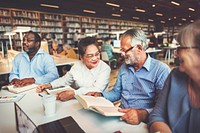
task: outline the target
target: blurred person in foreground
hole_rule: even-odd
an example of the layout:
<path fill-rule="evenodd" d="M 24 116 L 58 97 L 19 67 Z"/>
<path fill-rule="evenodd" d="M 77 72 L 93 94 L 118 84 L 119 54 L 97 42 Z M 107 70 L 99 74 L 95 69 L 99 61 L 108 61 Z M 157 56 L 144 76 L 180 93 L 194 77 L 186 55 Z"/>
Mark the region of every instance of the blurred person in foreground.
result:
<path fill-rule="evenodd" d="M 13 85 L 17 87 L 20 87 L 32 84 L 41 84 L 50 82 L 58 78 L 58 72 L 55 64 L 52 57 L 50 55 L 40 48 L 41 44 L 41 40 L 40 36 L 37 33 L 30 31 L 25 34 L 25 35 L 23 39 L 23 52 L 22 52 L 15 56 L 14 61 L 13 59 L 12 66 L 13 66 L 9 76 L 10 85 Z"/>
<path fill-rule="evenodd" d="M 121 51 L 125 59 L 125 63 L 121 66 L 119 71 L 117 80 L 115 85 L 113 89 L 109 92 L 105 91 L 101 93 L 97 92 L 91 92 L 86 95 L 102 96 L 109 100 L 113 102 L 121 100 L 121 103 L 119 111 L 126 113 L 119 119 L 127 122 L 127 123 L 136 125 L 143 121 L 144 122 L 148 121 L 148 117 L 154 106 L 158 96 L 171 69 L 165 64 L 157 60 L 150 57 L 145 51 L 148 46 L 146 37 L 145 33 L 141 30 L 130 29 L 125 32 L 121 37 Z"/>
<path fill-rule="evenodd" d="M 199 20 L 181 29 L 177 37 L 178 44 L 181 46 L 177 48 L 177 55 L 180 61 L 180 66 L 172 71 L 166 81 L 164 87 L 163 91 L 161 93 L 154 109 L 150 115 L 149 120 L 150 118 L 150 131 L 153 133 L 157 132 L 164 133 L 200 133 L 200 127 L 199 125 L 200 121 L 200 64 L 199 60 L 200 54 L 200 20 Z"/>
<path fill-rule="evenodd" d="M 92 91 L 102 92 L 103 90 L 107 88 L 109 81 L 110 76 L 110 72 L 111 70 L 109 66 L 101 60 L 100 59 L 100 52 L 95 38 L 93 37 L 88 37 L 81 39 L 79 43 L 78 48 L 80 56 L 80 61 L 77 61 L 66 74 L 62 77 L 48 84 L 45 84 L 38 86 L 37 91 L 38 93 L 44 90 L 44 89 L 53 88 L 64 86 L 73 86 L 74 90 L 68 90 L 57 94 L 57 99 L 63 101 L 69 100 L 75 97 L 74 96 L 74 95 L 79 94 L 85 94 Z"/>

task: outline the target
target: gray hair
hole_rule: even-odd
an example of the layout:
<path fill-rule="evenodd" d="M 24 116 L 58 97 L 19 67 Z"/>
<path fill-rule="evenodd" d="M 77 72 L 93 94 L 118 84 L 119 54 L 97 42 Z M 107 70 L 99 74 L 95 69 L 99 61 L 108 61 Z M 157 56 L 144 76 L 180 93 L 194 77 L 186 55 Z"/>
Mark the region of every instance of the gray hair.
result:
<path fill-rule="evenodd" d="M 195 47 L 195 46 L 199 48 L 200 50 L 200 20 L 195 21 L 194 23 L 190 24 L 187 26 L 183 28 L 179 31 L 179 33 L 177 37 L 177 43 L 178 41 L 179 45 L 189 47 Z"/>
<path fill-rule="evenodd" d="M 69 50 L 70 48 L 71 50 L 71 46 L 70 45 L 65 43 L 66 44 L 63 44 L 64 47 Z"/>
<path fill-rule="evenodd" d="M 144 32 L 145 31 L 134 29 L 130 29 L 126 31 L 126 33 L 125 31 L 121 37 L 122 38 L 126 36 L 130 36 L 132 39 L 131 47 L 132 46 L 133 47 L 137 45 L 141 45 L 144 51 L 145 50 L 148 48 L 147 37 Z"/>

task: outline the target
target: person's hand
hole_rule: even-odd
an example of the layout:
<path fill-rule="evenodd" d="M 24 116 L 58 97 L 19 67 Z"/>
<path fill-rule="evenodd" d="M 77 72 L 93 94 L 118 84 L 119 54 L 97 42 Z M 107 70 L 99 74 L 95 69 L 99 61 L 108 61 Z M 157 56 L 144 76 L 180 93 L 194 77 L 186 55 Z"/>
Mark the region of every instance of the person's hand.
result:
<path fill-rule="evenodd" d="M 39 93 L 43 91 L 44 89 L 48 89 L 52 88 L 51 84 L 41 84 L 40 86 L 39 84 L 36 90 L 37 93 Z"/>
<path fill-rule="evenodd" d="M 103 96 L 101 92 L 89 92 L 85 94 L 85 95 L 97 97 L 102 97 Z"/>
<path fill-rule="evenodd" d="M 10 83 L 13 85 L 15 86 L 13 87 L 21 87 L 29 85 L 35 83 L 35 79 L 33 78 L 25 78 L 21 80 L 17 79 L 15 79 Z"/>
<path fill-rule="evenodd" d="M 68 100 L 73 99 L 75 94 L 74 91 L 75 90 L 68 90 L 61 92 L 57 94 L 57 100 L 65 101 Z"/>
<path fill-rule="evenodd" d="M 16 85 L 14 84 L 20 81 L 20 79 L 16 79 L 16 78 L 12 80 L 8 85 Z"/>
<path fill-rule="evenodd" d="M 145 110 L 141 110 L 130 108 L 126 108 L 128 109 L 120 109 L 117 111 L 125 113 L 120 119 L 121 120 L 123 120 L 130 124 L 135 125 L 141 124 L 139 123 L 147 119 L 148 115 L 148 112 Z"/>

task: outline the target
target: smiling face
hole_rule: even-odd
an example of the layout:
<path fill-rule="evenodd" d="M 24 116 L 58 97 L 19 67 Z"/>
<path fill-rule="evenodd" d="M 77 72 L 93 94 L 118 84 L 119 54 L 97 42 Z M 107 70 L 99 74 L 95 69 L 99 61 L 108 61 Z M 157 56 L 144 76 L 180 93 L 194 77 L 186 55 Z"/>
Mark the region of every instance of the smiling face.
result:
<path fill-rule="evenodd" d="M 180 61 L 180 63 L 179 70 L 188 74 L 192 72 L 190 71 L 193 71 L 200 68 L 200 64 L 198 60 L 199 60 L 200 53 L 199 49 L 182 49 L 178 51 L 177 56 L 179 57 Z"/>
<path fill-rule="evenodd" d="M 89 69 L 95 68 L 98 64 L 100 60 L 100 53 L 97 47 L 98 46 L 91 44 L 93 45 L 88 45 L 86 49 L 85 53 L 81 58 L 81 59 L 83 62 L 87 67 Z"/>
<path fill-rule="evenodd" d="M 137 46 L 133 47 L 132 46 L 131 44 L 132 42 L 131 38 L 132 39 L 130 36 L 126 36 L 122 38 L 121 41 L 121 49 L 122 53 L 125 58 L 125 63 L 128 64 L 133 65 L 133 66 L 138 63 L 139 57 L 140 59 L 138 48 L 137 50 Z"/>
<path fill-rule="evenodd" d="M 200 64 L 199 60 L 200 54 L 200 35 L 200 31 L 199 27 L 200 25 L 200 21 L 195 22 L 183 28 L 179 33 L 177 37 L 177 40 L 180 46 L 180 47 L 177 48 L 177 55 L 180 61 L 180 63 L 179 70 L 186 73 L 190 76 L 197 75 L 194 73 L 199 73 Z"/>

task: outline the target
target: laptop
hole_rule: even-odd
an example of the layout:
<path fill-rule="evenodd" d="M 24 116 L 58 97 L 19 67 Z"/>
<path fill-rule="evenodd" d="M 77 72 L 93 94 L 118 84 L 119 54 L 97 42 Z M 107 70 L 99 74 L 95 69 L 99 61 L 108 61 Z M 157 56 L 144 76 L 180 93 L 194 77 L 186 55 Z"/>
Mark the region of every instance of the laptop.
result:
<path fill-rule="evenodd" d="M 74 119 L 70 116 L 57 120 L 47 123 L 37 126 L 36 125 L 27 115 L 17 104 L 18 103 L 14 103 L 15 110 L 16 122 L 16 127 L 18 132 L 21 133 L 84 133 L 84 132 L 79 126 Z"/>
<path fill-rule="evenodd" d="M 120 41 L 121 40 L 113 40 L 113 47 L 116 48 L 120 48 L 120 44 L 121 46 Z"/>

